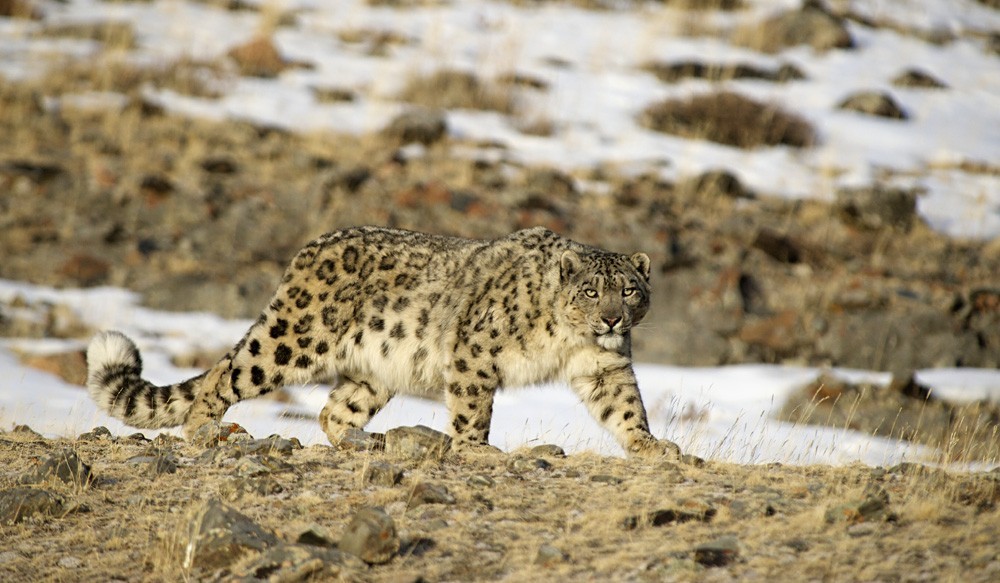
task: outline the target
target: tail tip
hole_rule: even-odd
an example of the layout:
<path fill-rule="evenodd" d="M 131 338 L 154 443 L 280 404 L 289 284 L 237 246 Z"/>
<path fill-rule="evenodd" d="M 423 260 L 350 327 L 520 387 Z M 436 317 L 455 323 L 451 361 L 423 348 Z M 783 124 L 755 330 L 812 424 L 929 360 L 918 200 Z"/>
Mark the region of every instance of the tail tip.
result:
<path fill-rule="evenodd" d="M 98 371 L 111 364 L 124 364 L 132 366 L 142 366 L 138 350 L 133 341 L 119 331 L 104 331 L 95 336 L 92 340 L 87 350 L 87 359 L 88 369 L 93 372 Z"/>

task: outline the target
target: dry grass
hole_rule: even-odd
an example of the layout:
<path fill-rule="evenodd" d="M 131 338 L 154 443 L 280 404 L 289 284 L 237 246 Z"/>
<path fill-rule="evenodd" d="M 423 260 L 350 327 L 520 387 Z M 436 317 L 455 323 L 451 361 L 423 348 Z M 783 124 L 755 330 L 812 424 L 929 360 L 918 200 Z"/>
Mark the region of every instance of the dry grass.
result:
<path fill-rule="evenodd" d="M 704 139 L 727 145 L 748 149 L 764 146 L 785 145 L 795 147 L 808 147 L 816 142 L 816 132 L 806 120 L 773 104 L 763 104 L 734 92 L 718 92 L 693 97 L 688 99 L 669 99 L 648 106 L 639 117 L 639 122 L 644 126 L 657 131 L 687 138 Z"/>
<path fill-rule="evenodd" d="M 514 113 L 516 104 L 512 91 L 504 90 L 491 83 L 482 80 L 474 74 L 463 71 L 445 69 L 427 76 L 413 77 L 398 96 L 399 99 L 426 107 L 448 109 L 470 109 L 494 111 L 506 114 Z"/>
<path fill-rule="evenodd" d="M 129 96 L 137 96 L 144 87 L 148 86 L 160 89 L 168 89 L 181 94 L 212 99 L 221 97 L 227 75 L 226 69 L 218 63 L 199 61 L 185 58 L 155 66 L 139 66 L 127 63 L 110 56 L 95 60 L 72 61 L 52 70 L 31 85 L 48 97 L 92 91 L 120 93 Z"/>
<path fill-rule="evenodd" d="M 192 532 L 207 498 L 216 497 L 285 541 L 294 541 L 306 530 L 323 533 L 335 542 L 355 511 L 364 506 L 381 505 L 394 520 L 405 550 L 387 564 L 345 574 L 373 582 L 421 577 L 428 580 L 658 580 L 698 581 L 721 576 L 732 578 L 824 577 L 830 580 L 893 579 L 905 575 L 935 580 L 987 580 L 1000 570 L 995 560 L 997 481 L 992 475 L 951 473 L 912 465 L 895 468 L 708 464 L 704 467 L 616 459 L 584 454 L 549 460 L 553 468 L 520 473 L 508 470 L 509 455 L 449 455 L 439 463 L 337 451 L 321 445 L 300 450 L 287 459 L 295 469 L 268 475 L 284 488 L 280 495 L 239 494 L 232 463 L 196 461 L 202 452 L 185 444 L 156 444 L 173 450 L 182 461 L 179 471 L 152 479 L 127 459 L 146 452 L 150 445 L 131 440 L 84 442 L 16 439 L 0 432 L 0 490 L 8 488 L 49 451 L 69 445 L 93 467 L 99 481 L 85 490 L 52 481 L 39 485 L 89 509 L 62 517 L 0 526 L 0 544 L 8 553 L 0 566 L 3 580 L 205 580 L 214 574 L 191 560 Z M 889 501 L 887 515 L 872 522 L 829 523 L 823 518 L 828 508 L 859 504 L 872 489 L 884 491 Z M 736 535 L 740 548 L 737 560 L 724 567 L 712 568 L 696 563 L 694 547 L 725 534 Z M 391 487 L 364 482 L 364 468 L 375 459 L 393 464 L 406 471 L 402 483 Z M 414 486 L 423 481 L 446 487 L 457 503 L 410 506 Z M 563 552 L 564 556 L 540 562 L 539 551 L 545 544 Z M 472 485 L 472 475 L 489 476 L 492 485 Z M 231 568 L 236 576 L 253 558 L 253 553 Z M 58 564 L 67 556 L 79 560 L 72 571 Z M 591 480 L 596 476 L 620 479 L 618 483 Z"/>

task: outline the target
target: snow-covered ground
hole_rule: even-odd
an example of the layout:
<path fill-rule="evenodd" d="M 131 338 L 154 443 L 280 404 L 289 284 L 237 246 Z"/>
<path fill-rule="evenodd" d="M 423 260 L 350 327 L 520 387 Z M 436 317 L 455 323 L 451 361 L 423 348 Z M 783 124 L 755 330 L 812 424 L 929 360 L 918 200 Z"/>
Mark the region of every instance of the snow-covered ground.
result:
<path fill-rule="evenodd" d="M 735 172 L 755 191 L 782 196 L 830 198 L 839 186 L 865 184 L 887 174 L 896 183 L 925 189 L 917 208 L 931 226 L 956 237 L 1000 237 L 1000 59 L 984 50 L 986 32 L 1000 30 L 1000 13 L 969 0 L 851 1 L 854 12 L 922 31 L 942 30 L 962 35 L 955 42 L 937 45 L 891 30 L 849 25 L 859 48 L 818 54 L 803 46 L 771 56 L 736 47 L 715 36 L 691 33 L 756 20 L 798 1 L 754 0 L 749 9 L 734 13 L 688 12 L 652 5 L 629 11 L 587 11 L 568 4 L 546 3 L 535 8 L 485 1 L 430 3 L 409 9 L 374 8 L 359 0 L 285 0 L 274 5 L 299 14 L 296 25 L 277 29 L 274 39 L 286 58 L 313 64 L 311 69 L 293 69 L 272 80 L 241 78 L 225 82 L 221 99 L 198 98 L 150 88 L 147 95 L 175 112 L 218 119 L 248 119 L 304 131 L 375 132 L 406 106 L 393 96 L 415 74 L 445 67 L 473 71 L 485 78 L 515 71 L 547 82 L 546 92 L 524 92 L 526 116 L 552 121 L 556 131 L 548 137 L 521 134 L 511 120 L 492 112 L 449 111 L 450 132 L 457 137 L 506 144 L 496 155 L 575 170 L 608 163 L 636 171 L 656 170 L 670 179 L 721 166 Z M 770 420 L 788 393 L 817 376 L 816 369 L 764 366 L 692 369 L 639 365 L 637 371 L 655 432 L 704 457 L 742 462 L 849 463 L 883 464 L 927 458 L 922 448 L 842 430 L 791 425 Z M 175 0 L 125 3 L 77 0 L 40 3 L 48 16 L 44 23 L 0 19 L 0 77 L 32 76 L 63 55 L 99 56 L 99 42 L 36 36 L 38 29 L 48 24 L 116 20 L 132 22 L 139 45 L 126 58 L 161 64 L 180 57 L 211 60 L 253 37 L 263 23 L 261 14 Z M 638 125 L 636 114 L 657 100 L 709 91 L 704 80 L 665 85 L 640 68 L 645 62 L 693 59 L 709 63 L 796 64 L 809 79 L 786 84 L 728 81 L 725 88 L 782 104 L 816 124 L 821 144 L 802 151 L 779 147 L 745 150 L 654 133 Z M 237 341 L 248 325 L 207 315 L 158 312 L 139 307 L 134 296 L 122 290 L 59 291 L 0 280 L 0 298 L 47 299 L 72 306 L 92 327 L 122 329 L 140 342 L 150 380 L 170 383 L 200 372 L 173 368 L 168 357 L 198 348 L 219 348 Z M 75 342 L 8 340 L 0 342 L 0 427 L 22 422 L 48 434 L 72 435 L 103 423 L 117 433 L 130 430 L 98 412 L 82 389 L 20 364 L 10 349 L 55 350 L 83 347 Z M 532 443 L 555 442 L 572 451 L 620 452 L 564 386 L 505 392 L 497 398 L 491 442 L 506 449 Z M 259 436 L 277 432 L 314 443 L 326 440 L 315 423 L 280 415 L 285 409 L 315 414 L 324 403 L 326 388 L 296 387 L 294 406 L 259 400 L 238 405 L 227 415 Z M 919 378 L 952 399 L 1000 396 L 1000 371 L 927 370 Z M 442 405 L 398 397 L 369 424 L 371 430 L 421 423 L 443 429 L 447 415 Z M 890 90 L 912 116 L 907 122 L 886 120 L 838 110 L 835 104 L 856 90 Z M 393 32 L 410 40 L 379 57 L 339 38 L 339 32 L 359 29 Z M 910 67 L 927 71 L 950 87 L 935 91 L 892 87 L 889 80 Z M 320 103 L 312 94 L 315 87 L 349 88 L 359 96 L 352 103 Z M 969 172 L 963 166 L 991 166 L 993 172 Z M 885 377 L 857 371 L 835 371 L 842 375 Z M 456 156 L 485 154 L 456 150 Z"/>
<path fill-rule="evenodd" d="M 685 451 L 711 459 L 748 463 L 865 463 L 878 466 L 903 461 L 934 461 L 933 452 L 921 447 L 846 430 L 790 424 L 771 419 L 790 392 L 815 379 L 821 371 L 812 368 L 754 365 L 713 368 L 689 368 L 637 365 L 639 382 L 655 435 L 676 441 Z M 27 303 L 52 302 L 69 306 L 86 324 L 100 329 L 120 329 L 136 339 L 143 353 L 146 378 L 161 384 L 177 382 L 202 371 L 173 367 L 170 356 L 229 347 L 241 337 L 251 321 L 229 321 L 210 314 L 160 312 L 138 306 L 135 295 L 120 289 L 60 290 L 0 280 L 0 302 L 19 297 Z M 43 352 L 84 348 L 82 341 L 8 339 L 0 342 L 0 428 L 24 423 L 48 435 L 73 436 L 103 424 L 117 434 L 135 431 L 99 411 L 81 386 L 70 385 L 55 376 L 21 365 L 12 350 Z M 491 442 L 507 451 L 525 445 L 555 442 L 571 452 L 592 451 L 621 456 L 622 451 L 592 418 L 566 385 L 508 390 L 496 396 Z M 327 443 L 314 418 L 325 403 L 328 388 L 314 385 L 292 388 L 293 404 L 283 404 L 267 400 L 246 401 L 232 408 L 225 418 L 245 426 L 255 437 L 276 433 L 300 438 L 304 443 Z M 918 379 L 952 399 L 1000 398 L 1000 371 L 960 369 L 919 372 Z M 446 431 L 448 414 L 443 404 L 407 397 L 397 397 L 369 423 L 368 430 L 383 431 L 396 426 L 422 424 Z M 838 370 L 832 372 L 854 381 L 889 382 L 887 374 Z"/>

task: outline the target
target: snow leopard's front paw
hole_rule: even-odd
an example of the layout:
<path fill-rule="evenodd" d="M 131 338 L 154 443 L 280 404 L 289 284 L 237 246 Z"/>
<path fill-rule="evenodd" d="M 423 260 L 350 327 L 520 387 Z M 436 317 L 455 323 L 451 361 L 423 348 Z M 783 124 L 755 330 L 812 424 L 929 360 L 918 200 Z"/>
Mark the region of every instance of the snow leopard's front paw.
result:
<path fill-rule="evenodd" d="M 647 437 L 633 441 L 627 449 L 629 457 L 648 459 L 664 459 L 672 461 L 678 461 L 681 457 L 681 451 L 678 445 L 666 439 L 657 439 L 651 435 Z"/>

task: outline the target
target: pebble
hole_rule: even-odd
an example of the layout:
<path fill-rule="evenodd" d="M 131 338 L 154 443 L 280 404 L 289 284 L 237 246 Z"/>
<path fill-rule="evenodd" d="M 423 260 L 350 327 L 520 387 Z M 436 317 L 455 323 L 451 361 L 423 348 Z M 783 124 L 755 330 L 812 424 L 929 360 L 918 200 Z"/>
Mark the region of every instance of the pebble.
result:
<path fill-rule="evenodd" d="M 75 569 L 80 567 L 83 565 L 83 561 L 77 557 L 73 556 L 66 556 L 59 559 L 57 563 L 58 566 L 63 568 L 70 569 Z"/>
<path fill-rule="evenodd" d="M 540 546 L 536 558 L 535 563 L 544 566 L 550 566 L 557 563 L 565 562 L 569 557 L 564 551 L 554 546 L 548 544 L 544 544 Z"/>
<path fill-rule="evenodd" d="M 563 448 L 557 445 L 551 444 L 544 444 L 533 447 L 530 451 L 531 454 L 537 456 L 546 457 L 565 458 L 566 454 Z"/>
<path fill-rule="evenodd" d="M 525 473 L 537 470 L 552 470 L 552 464 L 545 460 L 540 458 L 530 458 L 516 457 L 507 466 L 509 470 L 515 473 Z"/>
<path fill-rule="evenodd" d="M 490 476 L 483 474 L 474 474 L 466 480 L 468 485 L 475 487 L 491 487 L 495 485 L 495 480 Z"/>
<path fill-rule="evenodd" d="M 709 542 L 699 545 L 694 550 L 694 558 L 697 563 L 707 567 L 716 567 L 723 566 L 730 563 L 739 556 L 739 543 L 737 538 L 732 536 L 724 536 Z"/>
<path fill-rule="evenodd" d="M 112 437 L 110 430 L 103 426 L 94 427 L 91 431 L 79 435 L 77 439 L 81 441 L 94 441 L 104 439 L 111 439 Z"/>
<path fill-rule="evenodd" d="M 387 486 L 393 486 L 398 484 L 403 480 L 404 471 L 397 466 L 381 461 L 372 461 L 365 467 L 364 472 L 363 479 L 365 483 L 369 483 Z"/>
<path fill-rule="evenodd" d="M 446 487 L 442 485 L 423 482 L 415 486 L 408 502 L 408 508 L 412 508 L 424 504 L 455 504 L 456 500 Z"/>
<path fill-rule="evenodd" d="M 380 508 L 374 507 L 365 507 L 358 511 L 345 529 L 340 540 L 339 548 L 343 551 L 353 554 L 369 564 L 380 564 L 388 562 L 400 548 L 400 540 L 396 532 L 395 524 L 391 517 Z"/>

